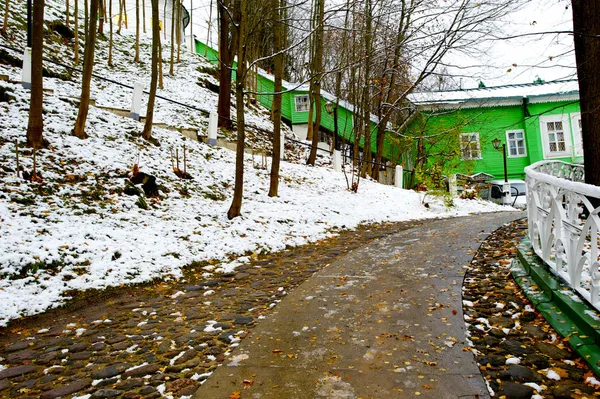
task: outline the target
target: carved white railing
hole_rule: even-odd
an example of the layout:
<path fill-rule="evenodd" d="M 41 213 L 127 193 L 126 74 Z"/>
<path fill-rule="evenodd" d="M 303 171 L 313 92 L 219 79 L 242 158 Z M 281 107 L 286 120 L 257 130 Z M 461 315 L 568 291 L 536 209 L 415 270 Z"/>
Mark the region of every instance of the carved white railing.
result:
<path fill-rule="evenodd" d="M 561 277 L 597 309 L 600 310 L 600 271 L 598 233 L 600 227 L 599 208 L 594 208 L 589 198 L 600 199 L 600 187 L 583 183 L 584 175 L 583 166 L 557 161 L 542 161 L 525 168 L 527 189 L 527 205 L 529 236 L 534 250 L 556 275 Z"/>

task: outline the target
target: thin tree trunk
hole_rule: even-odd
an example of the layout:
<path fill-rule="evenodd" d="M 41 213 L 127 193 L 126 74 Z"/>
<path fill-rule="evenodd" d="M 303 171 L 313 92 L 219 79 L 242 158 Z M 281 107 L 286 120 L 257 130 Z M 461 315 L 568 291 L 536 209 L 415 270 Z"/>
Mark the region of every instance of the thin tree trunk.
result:
<path fill-rule="evenodd" d="M 84 0 L 84 38 L 86 46 L 87 46 L 88 31 L 89 25 L 89 2 L 88 0 Z"/>
<path fill-rule="evenodd" d="M 167 8 L 168 0 L 164 0 L 163 15 L 163 28 L 162 26 L 163 32 L 163 38 L 166 43 L 167 35 L 166 23 L 167 21 L 167 16 L 166 12 Z"/>
<path fill-rule="evenodd" d="M 67 0 L 65 1 L 66 5 L 66 19 L 65 24 L 68 29 L 70 26 L 70 4 L 69 0 Z"/>
<path fill-rule="evenodd" d="M 273 115 L 274 119 L 273 123 L 274 127 L 273 136 L 273 153 L 270 177 L 270 186 L 268 196 L 273 197 L 278 196 L 279 171 L 280 167 L 281 151 L 281 129 L 282 107 L 282 93 L 283 87 L 282 83 L 284 70 L 284 56 L 282 52 L 284 48 L 284 38 L 285 32 L 282 19 L 285 6 L 285 0 L 272 0 L 273 14 L 273 26 L 274 53 L 277 54 L 274 58 L 274 88 L 275 94 L 273 100 Z"/>
<path fill-rule="evenodd" d="M 33 5 L 32 54 L 31 67 L 31 81 L 30 108 L 27 132 L 27 145 L 32 147 L 36 150 L 43 147 L 43 116 L 42 112 L 43 106 L 43 48 L 44 18 L 44 0 L 34 0 Z"/>
<path fill-rule="evenodd" d="M 104 0 L 99 0 L 98 5 L 99 8 L 98 13 L 99 22 L 98 23 L 98 34 L 103 34 L 104 25 L 105 11 L 104 9 L 105 5 Z"/>
<path fill-rule="evenodd" d="M 93 68 L 96 38 L 96 23 L 98 11 L 98 0 L 91 0 L 90 8 L 90 17 L 88 34 L 84 54 L 84 60 L 82 82 L 82 87 L 78 114 L 74 129 L 74 135 L 82 140 L 88 137 L 85 131 L 85 124 L 89 109 L 90 91 L 90 87 Z"/>
<path fill-rule="evenodd" d="M 135 47 L 135 51 L 134 62 L 139 62 L 139 49 L 140 29 L 140 23 L 139 0 L 136 0 L 136 34 Z"/>
<path fill-rule="evenodd" d="M 161 90 L 164 89 L 163 72 L 163 65 L 162 48 L 162 44 L 160 40 L 158 40 L 159 50 L 159 62 L 158 66 L 159 74 L 159 80 L 158 85 Z M 160 31 L 159 34 L 160 36 Z"/>
<path fill-rule="evenodd" d="M 181 4 L 180 0 L 176 0 L 177 6 L 176 32 L 177 50 L 177 63 L 181 62 L 180 61 L 180 57 L 181 37 Z"/>
<path fill-rule="evenodd" d="M 236 49 L 235 37 L 230 41 L 229 37 L 231 22 L 229 14 L 225 9 L 230 3 L 222 4 L 220 0 L 217 4 L 219 12 L 219 53 L 220 63 L 219 76 L 220 86 L 218 104 L 218 126 L 229 130 L 232 128 L 231 115 L 231 102 L 232 64 L 235 54 L 233 49 Z"/>
<path fill-rule="evenodd" d="M 237 125 L 236 164 L 234 190 L 234 194 L 230 208 L 227 215 L 230 220 L 241 215 L 243 192 L 244 158 L 245 139 L 244 90 L 244 80 L 246 73 L 246 0 L 235 0 L 235 11 L 234 15 L 237 20 L 237 32 L 238 58 L 236 74 L 236 103 Z"/>
<path fill-rule="evenodd" d="M 125 0 L 118 0 L 119 2 L 119 10 L 118 27 L 116 33 L 120 35 L 121 33 L 121 29 L 123 21 L 123 1 Z"/>
<path fill-rule="evenodd" d="M 145 0 L 142 0 L 142 11 L 143 29 L 143 33 L 146 34 L 146 24 L 145 7 Z"/>
<path fill-rule="evenodd" d="M 207 55 L 208 48 L 210 41 L 210 37 L 212 25 L 212 16 L 213 4 L 213 0 L 211 0 L 210 3 L 209 13 L 209 17 L 207 33 L 207 37 L 204 54 L 205 58 Z M 219 52 L 221 49 L 221 47 L 219 43 Z M 218 27 L 219 29 L 219 33 L 220 31 L 220 27 Z M 221 37 L 220 34 L 219 37 Z"/>
<path fill-rule="evenodd" d="M 79 63 L 79 13 L 78 6 L 79 0 L 74 0 L 74 38 L 75 42 L 74 51 L 74 63 L 77 64 Z"/>
<path fill-rule="evenodd" d="M 323 49 L 324 45 L 323 41 L 324 33 L 324 0 L 318 0 L 317 21 L 318 24 L 315 33 L 315 46 L 314 59 L 313 80 L 311 80 L 311 91 L 313 93 L 315 104 L 315 120 L 313 130 L 312 145 L 311 150 L 307 164 L 314 165 L 316 160 L 317 150 L 321 120 L 322 109 L 321 104 L 321 83 L 323 75 Z M 310 119 L 308 123 L 313 123 Z"/>
<path fill-rule="evenodd" d="M 109 66 L 113 66 L 112 56 L 113 44 L 113 27 L 112 8 L 113 0 L 108 0 L 109 2 L 109 30 L 110 28 L 109 37 L 109 45 L 108 64 Z"/>
<path fill-rule="evenodd" d="M 364 132 L 363 151 L 364 161 L 362 167 L 362 177 L 366 177 L 367 174 L 371 175 L 372 171 L 372 138 L 370 114 L 370 89 L 371 57 L 371 50 L 372 20 L 372 13 L 371 0 L 365 0 L 365 44 L 364 51 L 365 57 L 364 62 L 365 68 L 365 72 L 363 84 L 363 114 Z"/>
<path fill-rule="evenodd" d="M 128 22 L 127 7 L 126 0 L 123 0 L 123 10 L 124 18 L 125 28 L 128 29 Z"/>
<path fill-rule="evenodd" d="M 3 24 L 1 31 L 1 33 L 4 37 L 6 35 L 8 23 L 9 10 L 10 0 L 6 0 L 5 3 L 5 10 Z"/>
<path fill-rule="evenodd" d="M 175 45 L 174 41 L 175 25 L 175 6 L 176 0 L 172 1 L 171 19 L 171 23 L 170 44 L 170 62 L 169 75 L 174 76 L 174 53 Z"/>
<path fill-rule="evenodd" d="M 145 122 L 144 128 L 142 133 L 142 137 L 147 140 L 151 139 L 154 108 L 158 77 L 158 65 L 160 58 L 160 41 L 159 18 L 159 7 L 158 0 L 151 0 L 152 8 L 152 54 L 151 77 L 151 82 Z"/>

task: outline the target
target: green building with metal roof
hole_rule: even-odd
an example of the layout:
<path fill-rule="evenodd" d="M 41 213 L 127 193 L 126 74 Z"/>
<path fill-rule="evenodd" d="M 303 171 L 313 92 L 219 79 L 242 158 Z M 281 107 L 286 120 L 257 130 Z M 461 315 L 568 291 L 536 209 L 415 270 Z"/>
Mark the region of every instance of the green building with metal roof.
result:
<path fill-rule="evenodd" d="M 506 158 L 508 178 L 524 178 L 524 167 L 541 160 L 554 159 L 577 163 L 583 161 L 578 85 L 577 80 L 560 80 L 551 82 L 538 81 L 534 83 L 448 91 L 413 93 L 408 97 L 417 111 L 416 116 L 404 133 L 421 140 L 421 153 L 425 153 L 427 164 L 437 163 L 444 166 L 444 173 L 456 173 L 471 174 L 483 172 L 502 179 L 504 173 L 502 144 L 506 145 Z"/>

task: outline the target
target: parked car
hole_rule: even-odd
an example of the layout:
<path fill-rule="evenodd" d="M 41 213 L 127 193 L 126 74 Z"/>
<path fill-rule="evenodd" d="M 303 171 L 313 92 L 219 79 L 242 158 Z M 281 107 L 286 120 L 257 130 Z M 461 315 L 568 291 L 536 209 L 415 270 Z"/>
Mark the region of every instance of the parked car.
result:
<path fill-rule="evenodd" d="M 511 200 L 509 205 L 519 208 L 526 208 L 526 185 L 523 180 L 515 179 L 509 179 Z M 497 179 L 489 182 L 489 186 L 480 190 L 479 194 L 482 199 L 501 204 L 503 203 L 503 191 L 504 179 Z"/>

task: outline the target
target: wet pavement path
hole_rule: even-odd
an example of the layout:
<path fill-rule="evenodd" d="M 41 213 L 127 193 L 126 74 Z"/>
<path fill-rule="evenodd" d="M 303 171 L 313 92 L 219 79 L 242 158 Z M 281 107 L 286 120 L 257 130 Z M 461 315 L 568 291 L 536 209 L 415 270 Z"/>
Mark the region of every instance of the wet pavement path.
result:
<path fill-rule="evenodd" d="M 222 367 L 218 368 L 196 393 L 194 398 L 398 398 L 418 396 L 432 398 L 489 397 L 486 386 L 466 340 L 461 290 L 465 272 L 481 242 L 491 233 L 505 223 L 523 215 L 519 213 L 500 213 L 422 222 L 422 226 L 406 229 L 371 242 L 335 260 L 297 288 L 278 304 L 273 314 L 256 326 Z"/>
<path fill-rule="evenodd" d="M 238 267 L 235 273 L 205 276 L 201 265 L 187 269 L 184 279 L 135 287 L 121 288 L 81 295 L 64 309 L 53 310 L 42 315 L 11 323 L 8 328 L 0 329 L 0 398 L 68 398 L 89 395 L 93 398 L 135 398 L 180 397 L 192 394 L 261 319 L 273 313 L 276 305 L 291 290 L 331 262 L 349 252 L 403 229 L 419 227 L 422 222 L 407 222 L 363 227 L 353 231 L 346 231 L 331 239 L 252 260 L 250 264 Z"/>

